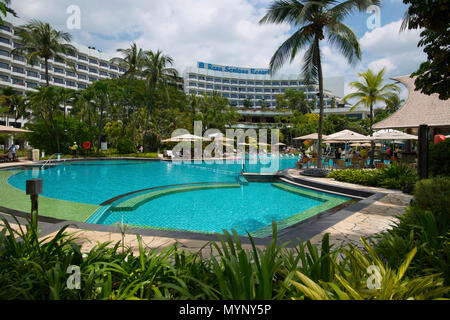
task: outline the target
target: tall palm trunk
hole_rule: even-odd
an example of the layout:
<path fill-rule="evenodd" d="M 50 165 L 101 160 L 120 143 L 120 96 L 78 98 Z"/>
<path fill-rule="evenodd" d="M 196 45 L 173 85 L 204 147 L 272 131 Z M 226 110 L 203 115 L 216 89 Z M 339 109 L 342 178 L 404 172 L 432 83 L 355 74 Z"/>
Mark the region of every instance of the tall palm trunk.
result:
<path fill-rule="evenodd" d="M 48 64 L 48 59 L 46 56 L 45 61 L 45 71 L 46 83 L 46 87 L 49 87 L 49 79 Z"/>
<path fill-rule="evenodd" d="M 135 142 L 135 132 L 136 124 L 136 120 L 137 106 L 136 108 L 132 108 L 134 109 L 133 112 L 133 117 L 132 134 L 132 140 L 134 144 Z"/>
<path fill-rule="evenodd" d="M 321 63 L 320 50 L 319 43 L 319 39 L 316 37 L 315 41 L 316 43 L 317 52 L 318 70 L 319 93 L 319 107 L 320 113 L 319 117 L 318 138 L 317 162 L 318 168 L 321 169 L 322 167 L 322 145 L 323 123 L 324 107 L 323 84 L 323 77 Z"/>
<path fill-rule="evenodd" d="M 370 137 L 373 137 L 373 103 L 371 103 L 370 106 Z M 374 154 L 375 144 L 373 140 L 371 142 L 370 159 L 370 166 L 372 167 L 374 163 Z"/>
<path fill-rule="evenodd" d="M 100 112 L 99 127 L 98 144 L 99 151 L 101 148 L 101 139 L 102 135 L 103 119 L 104 108 L 103 105 L 100 108 Z"/>

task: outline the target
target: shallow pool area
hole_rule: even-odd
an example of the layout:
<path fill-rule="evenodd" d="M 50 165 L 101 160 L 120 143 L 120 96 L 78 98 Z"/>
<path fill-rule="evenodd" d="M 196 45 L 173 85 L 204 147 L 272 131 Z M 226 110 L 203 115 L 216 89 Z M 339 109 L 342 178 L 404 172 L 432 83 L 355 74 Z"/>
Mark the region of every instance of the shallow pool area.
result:
<path fill-rule="evenodd" d="M 71 206 L 75 212 L 68 219 L 96 224 L 111 225 L 123 222 L 132 226 L 151 229 L 185 231 L 203 233 L 217 233 L 233 229 L 243 236 L 248 232 L 256 237 L 264 237 L 271 234 L 271 221 L 276 221 L 280 230 L 351 200 L 349 198 L 311 190 L 278 182 L 257 182 L 243 183 L 239 177 L 242 170 L 242 160 L 218 163 L 201 162 L 197 163 L 188 163 L 161 161 L 88 161 L 68 163 L 49 167 L 43 170 L 39 168 L 15 171 L 6 176 L 10 191 L 15 196 L 25 189 L 26 180 L 39 178 L 44 180 L 44 188 L 42 196 L 47 202 L 53 200 L 63 205 Z M 244 172 L 264 173 L 277 171 L 295 166 L 297 158 L 246 159 L 244 163 Z M 88 206 L 89 213 L 81 213 L 82 206 Z M 80 205 L 80 215 L 76 213 L 76 205 Z M 0 198 L 0 207 L 5 199 Z"/>

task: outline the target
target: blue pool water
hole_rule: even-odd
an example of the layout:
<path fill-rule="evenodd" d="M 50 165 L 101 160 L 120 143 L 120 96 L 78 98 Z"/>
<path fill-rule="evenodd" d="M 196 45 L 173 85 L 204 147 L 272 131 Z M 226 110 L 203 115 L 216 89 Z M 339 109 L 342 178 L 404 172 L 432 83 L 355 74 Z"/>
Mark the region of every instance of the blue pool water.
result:
<path fill-rule="evenodd" d="M 314 197 L 286 191 L 275 187 L 270 183 L 250 183 L 233 188 L 197 190 L 166 195 L 144 203 L 131 211 L 102 210 L 102 215 L 97 214 L 96 219 L 88 219 L 88 222 L 111 225 L 121 221 L 133 225 L 169 229 L 205 232 L 220 232 L 224 229 L 235 229 L 242 235 L 247 231 L 251 232 L 269 226 L 273 220 L 281 221 L 299 213 L 321 205 L 332 198 L 348 200 L 350 199 L 326 194 L 328 200 L 321 199 L 322 192 L 314 192 Z M 23 171 L 11 177 L 8 182 L 13 186 L 25 190 L 25 180 L 39 178 L 44 180 L 43 196 L 76 202 L 99 205 L 108 200 L 134 191 L 165 186 L 186 184 L 191 186 L 200 183 L 216 183 L 221 184 L 228 182 L 236 186 L 238 176 L 242 169 L 241 161 L 230 163 L 193 163 L 189 164 L 173 162 L 147 161 L 89 161 L 54 166 L 44 170 L 36 169 Z M 267 163 L 263 160 L 255 163 L 247 158 L 245 165 L 245 172 L 269 172 L 294 167 L 298 158 L 276 159 Z M 113 207 L 128 199 L 136 196 L 132 195 L 118 200 L 112 203 Z"/>

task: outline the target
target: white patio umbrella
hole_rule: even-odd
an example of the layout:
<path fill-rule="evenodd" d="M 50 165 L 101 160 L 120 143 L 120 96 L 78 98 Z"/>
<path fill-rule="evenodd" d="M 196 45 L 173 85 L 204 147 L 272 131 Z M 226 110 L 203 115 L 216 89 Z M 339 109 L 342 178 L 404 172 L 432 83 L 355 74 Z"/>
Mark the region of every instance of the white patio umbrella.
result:
<path fill-rule="evenodd" d="M 389 129 L 384 129 L 386 130 L 381 130 L 374 132 L 372 137 L 368 137 L 367 140 L 379 141 L 386 140 L 394 141 L 411 140 L 418 140 L 418 137 L 414 135 L 408 134 L 397 130 Z"/>
<path fill-rule="evenodd" d="M 318 133 L 311 133 L 313 134 L 309 134 L 304 136 L 293 138 L 293 140 L 318 140 Z M 326 139 L 327 137 L 326 135 L 322 135 L 322 139 Z"/>
<path fill-rule="evenodd" d="M 199 140 L 206 141 L 211 141 L 211 139 L 201 137 L 190 134 L 186 134 L 171 138 L 170 139 L 162 140 L 162 142 L 179 142 L 190 141 L 190 142 Z"/>
<path fill-rule="evenodd" d="M 224 135 L 220 133 L 216 133 L 214 134 L 209 135 L 209 138 L 214 138 L 215 142 L 216 141 L 233 142 L 234 140 L 235 139 L 231 139 L 223 136 Z"/>
<path fill-rule="evenodd" d="M 22 129 L 21 129 L 13 127 L 9 127 L 1 125 L 0 126 L 0 134 L 8 134 L 25 133 L 29 133 L 33 131 Z"/>

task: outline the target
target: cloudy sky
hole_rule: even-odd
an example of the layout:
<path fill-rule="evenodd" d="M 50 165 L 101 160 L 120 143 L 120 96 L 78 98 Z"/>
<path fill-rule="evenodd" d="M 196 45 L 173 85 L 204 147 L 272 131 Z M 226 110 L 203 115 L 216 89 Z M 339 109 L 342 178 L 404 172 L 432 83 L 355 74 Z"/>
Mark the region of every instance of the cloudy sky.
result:
<path fill-rule="evenodd" d="M 294 30 L 288 25 L 259 25 L 259 21 L 264 15 L 271 0 L 263 0 L 101 0 L 12 0 L 12 6 L 20 17 L 27 20 L 32 18 L 51 23 L 55 29 L 69 31 L 73 36 L 74 41 L 87 46 L 93 46 L 113 56 L 117 48 L 127 48 L 133 40 L 144 49 L 160 50 L 174 58 L 176 67 L 181 73 L 186 66 L 194 66 L 198 60 L 217 64 L 261 68 L 267 68 L 271 57 L 279 46 Z M 371 13 L 358 13 L 348 18 L 345 22 L 355 33 L 359 39 L 363 52 L 362 61 L 352 66 L 332 48 L 328 46 L 326 42 L 322 43 L 324 76 L 344 76 L 346 85 L 345 92 L 350 93 L 348 83 L 357 79 L 357 72 L 363 72 L 369 68 L 376 70 L 386 67 L 389 77 L 409 74 L 417 69 L 426 56 L 417 45 L 419 38 L 419 30 L 399 33 L 402 17 L 407 7 L 399 0 L 384 0 L 380 12 L 380 27 L 369 28 L 366 21 L 373 22 Z M 67 9 L 72 5 L 77 5 L 81 11 L 81 28 L 77 30 L 68 30 L 67 23 L 69 16 Z M 283 67 L 280 72 L 299 73 L 302 55 L 298 55 L 297 59 Z"/>

